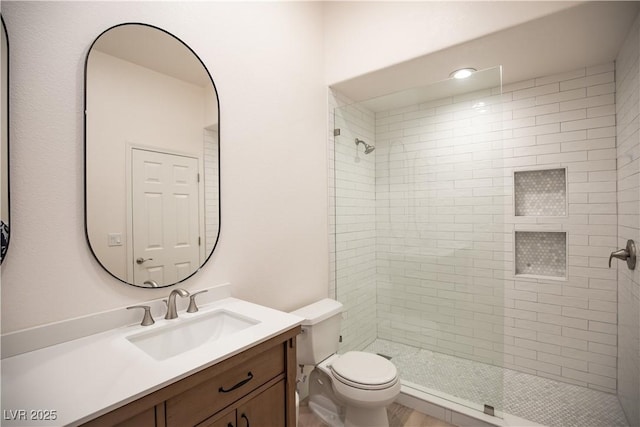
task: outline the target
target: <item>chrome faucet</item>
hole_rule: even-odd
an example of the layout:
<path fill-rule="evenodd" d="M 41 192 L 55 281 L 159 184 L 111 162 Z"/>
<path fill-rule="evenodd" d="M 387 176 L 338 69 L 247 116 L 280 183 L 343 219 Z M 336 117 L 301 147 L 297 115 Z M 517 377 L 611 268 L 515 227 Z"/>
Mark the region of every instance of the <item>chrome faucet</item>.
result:
<path fill-rule="evenodd" d="M 176 306 L 176 295 L 179 295 L 184 298 L 189 296 L 189 292 L 183 289 L 179 288 L 172 290 L 168 298 L 167 305 L 167 312 L 164 319 L 174 319 L 178 317 Z"/>

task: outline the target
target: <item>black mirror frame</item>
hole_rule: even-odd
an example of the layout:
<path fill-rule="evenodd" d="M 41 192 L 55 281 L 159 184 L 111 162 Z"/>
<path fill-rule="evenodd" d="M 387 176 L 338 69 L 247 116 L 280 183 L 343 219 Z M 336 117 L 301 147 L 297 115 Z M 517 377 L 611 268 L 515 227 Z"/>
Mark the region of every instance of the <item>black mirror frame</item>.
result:
<path fill-rule="evenodd" d="M 102 268 L 114 278 L 123 283 L 143 289 L 157 289 L 157 288 L 140 286 L 128 282 L 118 277 L 106 268 L 104 264 L 100 261 L 92 247 L 90 242 L 87 224 L 87 76 L 89 56 L 94 45 L 105 33 L 116 28 L 129 25 L 139 25 L 148 27 L 162 32 L 176 40 L 192 53 L 200 63 L 207 74 L 215 92 L 217 105 L 218 141 L 218 216 L 218 229 L 215 243 L 211 251 L 206 258 L 196 270 L 188 276 L 181 280 L 171 284 L 159 286 L 158 288 L 162 288 L 173 286 L 186 280 L 194 275 L 209 261 L 219 242 L 220 233 L 222 225 L 221 204 L 221 188 L 220 153 L 221 138 L 220 125 L 220 103 L 219 94 L 210 72 L 200 57 L 196 54 L 194 50 L 178 37 L 168 31 L 154 25 L 138 22 L 126 22 L 109 27 L 98 35 L 90 45 L 85 58 L 84 69 L 84 91 L 83 98 L 84 102 L 83 117 L 84 126 L 83 130 L 84 146 L 83 144 L 84 152 L 83 158 L 84 164 L 84 224 L 85 237 L 89 248 L 94 258 Z"/>
<path fill-rule="evenodd" d="M 0 266 L 4 261 L 7 254 L 10 242 L 11 209 L 10 184 L 10 161 L 9 157 L 10 149 L 10 134 L 9 127 L 10 114 L 9 103 L 10 83 L 9 52 L 10 54 L 8 33 L 4 19 L 0 14 L 0 19 L 6 42 L 7 80 L 6 104 L 2 106 L 6 109 L 7 124 L 6 122 L 7 144 L 6 172 L 4 174 L 4 178 L 7 182 L 7 223 L 2 222 L 2 230 L 0 230 L 2 234 L 2 240 L 0 250 Z M 6 238 L 5 235 L 5 226 L 6 228 Z"/>

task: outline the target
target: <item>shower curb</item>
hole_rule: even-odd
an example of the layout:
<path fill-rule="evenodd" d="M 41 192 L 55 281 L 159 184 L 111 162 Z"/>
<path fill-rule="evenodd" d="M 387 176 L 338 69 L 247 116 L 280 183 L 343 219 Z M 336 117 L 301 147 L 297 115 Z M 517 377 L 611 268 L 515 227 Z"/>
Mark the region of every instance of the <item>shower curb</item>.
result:
<path fill-rule="evenodd" d="M 400 396 L 396 399 L 397 403 L 452 424 L 459 427 L 508 427 L 512 426 L 525 427 L 547 427 L 541 424 L 509 414 L 499 413 L 503 418 L 490 416 L 480 411 L 458 403 L 442 398 L 430 393 L 414 389 L 408 386 L 403 383 Z"/>

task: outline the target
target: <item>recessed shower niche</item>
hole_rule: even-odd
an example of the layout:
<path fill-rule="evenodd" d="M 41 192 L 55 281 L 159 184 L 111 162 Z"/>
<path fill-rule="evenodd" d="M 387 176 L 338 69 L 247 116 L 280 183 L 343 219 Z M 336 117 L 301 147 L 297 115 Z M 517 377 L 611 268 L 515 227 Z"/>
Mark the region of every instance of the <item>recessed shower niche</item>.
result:
<path fill-rule="evenodd" d="M 515 275 L 519 276 L 560 280 L 565 280 L 567 275 L 567 233 L 562 231 L 515 231 L 514 242 L 515 240 Z"/>
<path fill-rule="evenodd" d="M 515 216 L 567 216 L 567 189 L 566 168 L 555 168 L 551 169 L 532 170 L 514 171 L 514 204 Z"/>
<path fill-rule="evenodd" d="M 514 213 L 516 217 L 554 217 L 567 216 L 567 173 L 566 168 L 553 168 L 551 169 L 542 169 L 514 171 Z M 550 231 L 535 231 L 516 231 L 514 236 L 515 256 L 515 275 L 522 277 L 543 278 L 559 280 L 565 280 L 567 269 L 567 239 L 566 232 Z"/>

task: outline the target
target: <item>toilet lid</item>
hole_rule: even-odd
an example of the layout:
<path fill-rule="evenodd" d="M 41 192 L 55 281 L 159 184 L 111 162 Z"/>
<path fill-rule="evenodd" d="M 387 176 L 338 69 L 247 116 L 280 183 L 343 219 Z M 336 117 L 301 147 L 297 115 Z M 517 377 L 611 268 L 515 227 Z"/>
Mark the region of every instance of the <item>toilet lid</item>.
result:
<path fill-rule="evenodd" d="M 336 379 L 343 383 L 354 387 L 366 389 L 380 389 L 389 387 L 397 382 L 397 370 L 393 363 L 378 355 L 370 353 L 355 351 L 350 351 L 340 356 L 331 364 L 331 369 Z"/>

